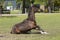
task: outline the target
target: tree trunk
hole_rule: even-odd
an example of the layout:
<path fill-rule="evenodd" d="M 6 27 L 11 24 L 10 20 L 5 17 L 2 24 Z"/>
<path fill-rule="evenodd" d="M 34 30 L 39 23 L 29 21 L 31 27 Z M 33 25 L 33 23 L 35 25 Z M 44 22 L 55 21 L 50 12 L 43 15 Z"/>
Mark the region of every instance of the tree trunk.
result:
<path fill-rule="evenodd" d="M 22 12 L 24 15 L 25 11 L 25 0 L 23 0 L 23 7 Z"/>
<path fill-rule="evenodd" d="M 48 12 L 51 13 L 52 12 L 51 8 L 52 2 L 52 0 L 48 0 Z"/>

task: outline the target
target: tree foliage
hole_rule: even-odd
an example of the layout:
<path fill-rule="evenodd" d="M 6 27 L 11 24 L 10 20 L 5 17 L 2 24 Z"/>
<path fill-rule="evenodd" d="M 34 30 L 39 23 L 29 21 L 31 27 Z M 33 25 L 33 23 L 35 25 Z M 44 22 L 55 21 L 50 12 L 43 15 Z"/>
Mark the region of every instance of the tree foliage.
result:
<path fill-rule="evenodd" d="M 54 5 L 56 6 L 60 6 L 60 0 L 54 0 Z"/>

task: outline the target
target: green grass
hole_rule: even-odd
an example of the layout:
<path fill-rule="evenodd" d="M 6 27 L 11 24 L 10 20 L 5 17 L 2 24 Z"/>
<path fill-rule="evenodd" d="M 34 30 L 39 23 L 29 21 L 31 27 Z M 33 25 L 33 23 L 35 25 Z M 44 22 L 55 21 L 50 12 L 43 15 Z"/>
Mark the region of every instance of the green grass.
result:
<path fill-rule="evenodd" d="M 36 20 L 38 25 L 42 27 L 40 28 L 42 28 L 50 34 L 45 35 L 37 34 L 10 34 L 11 29 L 13 25 L 22 21 L 28 17 L 25 15 L 23 17 L 23 15 L 15 17 L 0 17 L 0 40 L 60 40 L 60 14 L 56 13 L 58 14 L 36 14 Z M 1 36 L 2 36 L 2 37 L 1 38 Z"/>
<path fill-rule="evenodd" d="M 21 14 L 22 12 L 22 10 L 12 10 L 11 9 L 10 14 Z"/>

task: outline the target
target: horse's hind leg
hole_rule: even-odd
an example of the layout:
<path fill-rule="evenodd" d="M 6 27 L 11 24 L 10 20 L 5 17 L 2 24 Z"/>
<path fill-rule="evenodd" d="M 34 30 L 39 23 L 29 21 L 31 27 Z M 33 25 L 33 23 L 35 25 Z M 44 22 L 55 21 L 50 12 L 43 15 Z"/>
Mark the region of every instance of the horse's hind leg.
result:
<path fill-rule="evenodd" d="M 31 30 L 27 31 L 24 31 L 21 33 L 26 34 L 30 34 L 31 32 Z"/>
<path fill-rule="evenodd" d="M 15 28 L 13 29 L 12 29 L 10 33 L 13 34 L 20 34 L 20 30 L 16 28 Z"/>

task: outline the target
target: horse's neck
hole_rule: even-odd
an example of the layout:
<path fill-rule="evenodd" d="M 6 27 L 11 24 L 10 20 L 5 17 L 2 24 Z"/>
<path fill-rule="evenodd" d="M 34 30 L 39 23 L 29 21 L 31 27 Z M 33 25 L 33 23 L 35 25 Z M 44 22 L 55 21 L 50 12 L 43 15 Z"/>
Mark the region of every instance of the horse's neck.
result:
<path fill-rule="evenodd" d="M 34 10 L 31 6 L 31 8 L 29 8 L 28 19 L 33 21 L 34 19 L 35 21 L 35 15 Z"/>

